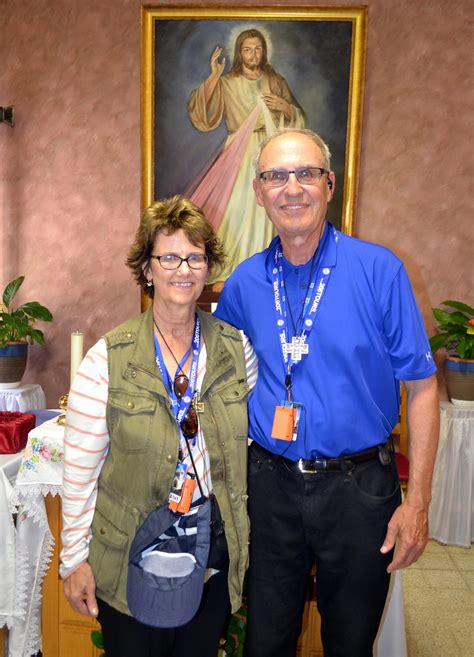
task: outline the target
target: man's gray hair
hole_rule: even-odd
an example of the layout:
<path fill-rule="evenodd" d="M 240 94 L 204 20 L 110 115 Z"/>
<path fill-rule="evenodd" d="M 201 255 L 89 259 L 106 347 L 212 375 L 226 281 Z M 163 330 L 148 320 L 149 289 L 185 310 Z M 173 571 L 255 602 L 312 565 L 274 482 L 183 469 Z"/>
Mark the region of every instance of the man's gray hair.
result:
<path fill-rule="evenodd" d="M 321 152 L 323 161 L 323 167 L 329 171 L 330 167 L 331 154 L 327 145 L 321 137 L 316 133 L 308 129 L 284 128 L 278 130 L 261 142 L 255 155 L 254 160 L 254 165 L 256 176 L 260 173 L 260 160 L 262 152 L 270 142 L 282 135 L 290 133 L 297 134 L 303 134 L 310 138 L 319 148 Z"/>

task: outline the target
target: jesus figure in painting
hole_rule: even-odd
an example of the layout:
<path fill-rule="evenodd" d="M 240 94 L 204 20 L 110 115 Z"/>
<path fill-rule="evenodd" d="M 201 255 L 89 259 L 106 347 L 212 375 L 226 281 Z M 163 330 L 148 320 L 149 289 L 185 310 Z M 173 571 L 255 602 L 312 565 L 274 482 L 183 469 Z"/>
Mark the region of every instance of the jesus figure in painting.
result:
<path fill-rule="evenodd" d="M 221 152 L 211 165 L 199 177 L 190 191 L 190 197 L 204 212 L 213 225 L 223 243 L 228 257 L 224 269 L 217 274 L 220 281 L 225 280 L 239 263 L 252 254 L 267 247 L 274 235 L 273 226 L 266 217 L 264 209 L 256 204 L 252 183 L 254 177 L 253 158 L 260 143 L 277 129 L 285 127 L 305 128 L 304 112 L 293 95 L 285 78 L 274 70 L 268 61 L 266 40 L 261 32 L 253 28 L 241 32 L 236 40 L 233 65 L 228 74 L 224 75 L 225 59 L 221 57 L 223 48 L 217 46 L 210 57 L 210 76 L 191 93 L 188 104 L 188 112 L 193 125 L 199 131 L 206 132 L 216 129 L 224 117 L 228 136 Z"/>

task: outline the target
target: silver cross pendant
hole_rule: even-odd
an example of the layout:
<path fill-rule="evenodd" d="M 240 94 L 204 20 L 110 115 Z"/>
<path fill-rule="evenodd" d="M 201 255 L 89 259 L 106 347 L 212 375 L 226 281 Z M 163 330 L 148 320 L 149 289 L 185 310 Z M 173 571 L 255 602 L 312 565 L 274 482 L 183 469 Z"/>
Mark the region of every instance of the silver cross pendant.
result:
<path fill-rule="evenodd" d="M 293 336 L 291 342 L 292 343 L 285 343 L 285 353 L 290 355 L 292 360 L 295 362 L 301 361 L 303 355 L 307 355 L 309 352 L 309 345 L 305 341 L 305 336 Z"/>

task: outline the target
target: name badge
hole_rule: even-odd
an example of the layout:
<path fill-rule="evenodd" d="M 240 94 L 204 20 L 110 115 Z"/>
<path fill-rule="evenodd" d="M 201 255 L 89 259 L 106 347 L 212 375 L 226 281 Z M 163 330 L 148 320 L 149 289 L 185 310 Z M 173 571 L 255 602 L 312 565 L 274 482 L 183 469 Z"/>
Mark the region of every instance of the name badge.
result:
<path fill-rule="evenodd" d="M 274 439 L 289 441 L 293 440 L 295 425 L 297 417 L 297 410 L 294 406 L 291 405 L 287 406 L 277 406 L 275 409 L 274 417 L 271 435 Z"/>
<path fill-rule="evenodd" d="M 171 492 L 169 498 L 169 508 L 173 511 L 181 513 L 187 513 L 190 509 L 196 484 L 196 480 L 194 474 L 188 473 L 185 478 L 179 495 L 175 493 Z"/>

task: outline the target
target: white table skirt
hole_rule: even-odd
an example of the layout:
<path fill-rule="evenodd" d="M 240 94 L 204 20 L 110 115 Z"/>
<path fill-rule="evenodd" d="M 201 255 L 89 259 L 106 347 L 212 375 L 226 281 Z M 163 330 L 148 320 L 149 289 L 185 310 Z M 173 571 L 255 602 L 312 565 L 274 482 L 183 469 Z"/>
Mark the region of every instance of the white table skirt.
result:
<path fill-rule="evenodd" d="M 430 530 L 430 537 L 444 543 L 469 548 L 474 538 L 474 410 L 459 408 L 448 402 L 440 402 L 440 440 L 433 478 L 432 499 L 429 516 Z"/>
<path fill-rule="evenodd" d="M 385 608 L 377 639 L 374 648 L 374 657 L 407 657 L 406 635 L 404 613 L 403 588 L 401 571 L 396 570 L 391 579 L 391 585 L 388 599 Z"/>
<path fill-rule="evenodd" d="M 25 384 L 25 385 L 10 389 L 0 389 L 0 411 L 17 411 L 24 412 L 29 410 L 46 408 L 46 401 L 44 392 L 41 386 L 37 384 Z"/>
<path fill-rule="evenodd" d="M 29 657 L 41 650 L 41 625 L 42 583 L 50 562 L 54 545 L 47 518 L 44 496 L 59 493 L 62 488 L 62 453 L 64 428 L 52 419 L 32 429 L 28 435 L 28 442 L 19 462 L 18 455 L 3 455 L 0 459 L 0 466 L 4 487 L 7 492 L 3 497 L 2 510 L 8 504 L 10 512 L 17 512 L 16 528 L 9 527 L 8 542 L 0 544 L 0 563 L 4 573 L 14 574 L 14 584 L 10 583 L 4 594 L 5 600 L 0 598 L 0 626 L 5 625 L 10 628 L 8 640 L 8 657 Z M 8 491 L 13 466 L 17 467 L 18 471 L 13 489 Z M 15 538 L 11 547 L 11 536 Z M 8 480 L 5 473 L 8 469 Z"/>
<path fill-rule="evenodd" d="M 23 450 L 15 454 L 0 454 L 0 469 L 9 481 L 12 487 L 15 482 L 20 464 L 24 454 L 24 450 Z"/>

